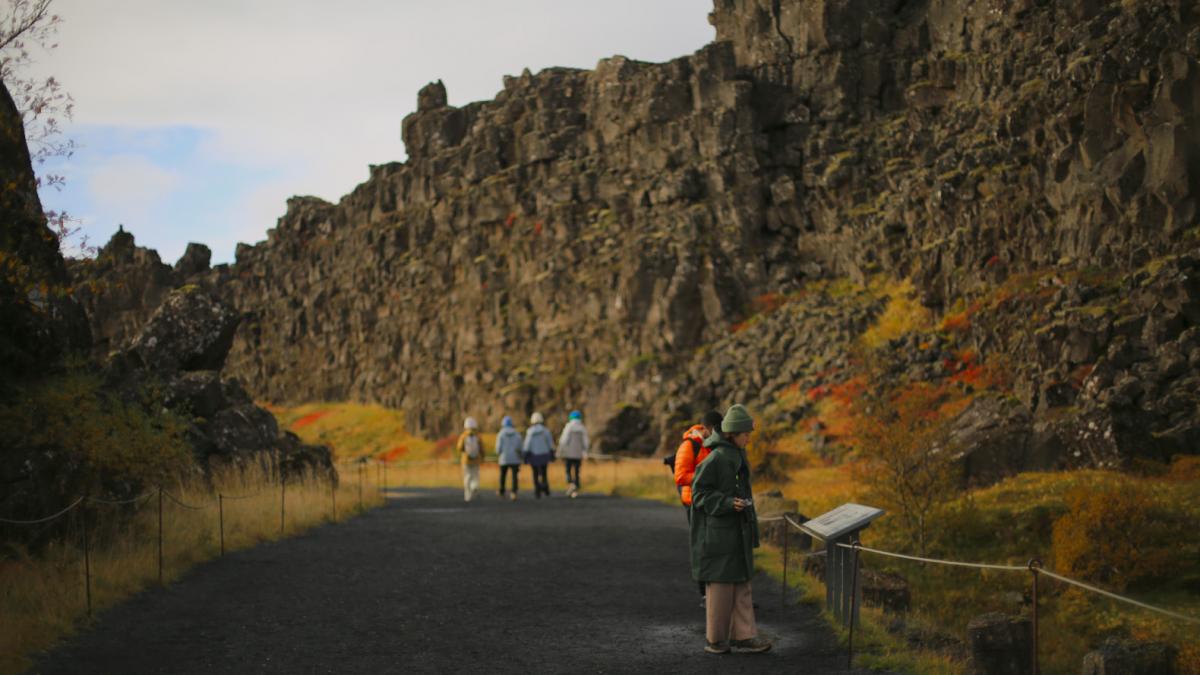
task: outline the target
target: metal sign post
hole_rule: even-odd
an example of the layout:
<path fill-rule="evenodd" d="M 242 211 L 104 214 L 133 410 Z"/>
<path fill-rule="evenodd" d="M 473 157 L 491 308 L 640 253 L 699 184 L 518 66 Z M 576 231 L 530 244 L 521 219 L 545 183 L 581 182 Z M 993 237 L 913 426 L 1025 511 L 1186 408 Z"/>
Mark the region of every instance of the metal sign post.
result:
<path fill-rule="evenodd" d="M 843 625 L 849 626 L 857 617 L 861 603 L 861 586 L 857 582 L 856 552 L 847 547 L 859 539 L 859 533 L 884 513 L 882 509 L 849 503 L 802 524 L 801 529 L 812 536 L 823 541 L 827 552 L 825 573 L 826 591 L 826 606 Z"/>

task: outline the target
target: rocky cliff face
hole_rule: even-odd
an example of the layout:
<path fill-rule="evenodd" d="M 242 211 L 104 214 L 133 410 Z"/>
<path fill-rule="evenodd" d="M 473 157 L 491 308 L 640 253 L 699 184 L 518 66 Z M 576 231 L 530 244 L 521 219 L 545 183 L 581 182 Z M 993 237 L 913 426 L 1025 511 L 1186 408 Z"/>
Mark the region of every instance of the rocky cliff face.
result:
<path fill-rule="evenodd" d="M 1189 282 L 1175 283 L 1167 319 L 1122 323 L 1155 308 L 1155 298 L 1122 305 L 1120 286 L 1080 285 L 1078 274 L 1091 269 L 1145 289 L 1162 280 L 1162 262 L 1191 269 L 1178 255 L 1195 248 L 1200 152 L 1200 17 L 1191 3 L 1175 1 L 1031 0 L 713 0 L 716 41 L 693 55 L 658 65 L 608 58 L 591 71 L 552 69 L 507 79 L 495 100 L 451 108 L 440 81 L 418 93 L 419 110 L 402 123 L 409 161 L 372 167 L 369 179 L 336 204 L 296 197 L 265 243 L 239 248 L 236 265 L 207 273 L 203 280 L 248 315 L 235 338 L 228 367 L 261 398 L 281 402 L 358 398 L 403 408 L 416 431 L 440 436 L 468 413 L 487 419 L 581 407 L 595 427 L 611 419 L 609 446 L 652 448 L 705 408 L 743 399 L 766 409 L 783 388 L 822 382 L 882 307 L 876 298 L 849 305 L 820 292 L 771 313 L 763 309 L 820 279 L 912 278 L 924 304 L 939 315 L 1016 277 L 1035 273 L 1063 297 L 1024 315 L 1052 326 L 1036 335 L 1001 320 L 974 323 L 973 345 L 1021 357 L 1019 413 L 996 411 L 972 427 L 992 431 L 1016 423 L 1028 447 L 1035 422 L 1075 408 L 1078 388 L 1062 393 L 1067 374 L 1127 348 L 1150 353 L 1186 334 L 1198 295 Z M 1175 399 L 1169 414 L 1149 399 L 1108 396 L 1119 376 L 1094 394 L 1143 410 L 1133 428 L 1173 429 L 1198 417 L 1193 404 Z M 1154 382 L 1154 402 L 1177 391 L 1175 365 L 1165 364 L 1169 378 Z M 899 371 L 927 372 L 916 344 Z M 1041 434 L 1031 457 L 1054 445 Z M 1190 342 L 1175 349 L 1190 363 Z"/>
<path fill-rule="evenodd" d="M 9 386 L 16 380 L 41 371 L 47 363 L 74 349 L 85 349 L 89 339 L 83 313 L 66 295 L 68 276 L 58 248 L 58 239 L 48 226 L 39 198 L 21 117 L 6 87 L 0 82 L 0 396 L 7 395 Z"/>

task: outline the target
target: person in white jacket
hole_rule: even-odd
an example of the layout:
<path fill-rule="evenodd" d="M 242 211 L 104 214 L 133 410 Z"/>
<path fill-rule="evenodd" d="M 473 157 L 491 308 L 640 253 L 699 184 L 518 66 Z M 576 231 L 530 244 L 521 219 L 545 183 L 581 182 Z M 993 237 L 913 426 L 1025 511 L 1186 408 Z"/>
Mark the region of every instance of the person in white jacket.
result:
<path fill-rule="evenodd" d="M 502 425 L 496 440 L 496 447 L 500 472 L 498 494 L 501 498 L 505 498 L 505 488 L 506 474 L 511 473 L 511 491 L 508 496 L 512 500 L 516 500 L 518 491 L 518 477 L 520 466 L 523 460 L 523 439 L 520 433 L 515 430 L 513 421 L 510 416 L 505 416 L 502 420 Z"/>
<path fill-rule="evenodd" d="M 565 463 L 568 488 L 567 495 L 573 498 L 577 497 L 580 486 L 580 470 L 582 461 L 586 459 L 590 444 L 587 431 L 581 420 L 581 411 L 575 410 L 570 413 L 567 424 L 563 427 L 558 444 L 558 451 Z"/>

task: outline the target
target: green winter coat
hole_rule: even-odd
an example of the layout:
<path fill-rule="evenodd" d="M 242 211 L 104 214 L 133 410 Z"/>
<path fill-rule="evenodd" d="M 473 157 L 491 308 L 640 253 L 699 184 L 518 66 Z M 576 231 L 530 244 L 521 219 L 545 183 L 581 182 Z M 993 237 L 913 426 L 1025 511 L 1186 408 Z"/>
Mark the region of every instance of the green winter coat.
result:
<path fill-rule="evenodd" d="M 712 446 L 712 452 L 698 467 L 692 485 L 691 553 L 693 579 L 702 582 L 739 583 L 749 581 L 753 573 L 753 549 L 759 545 L 758 526 L 753 506 L 739 513 L 733 509 L 733 497 L 748 499 L 752 496 L 750 468 L 744 451 L 726 439 L 713 436 L 704 443 Z"/>

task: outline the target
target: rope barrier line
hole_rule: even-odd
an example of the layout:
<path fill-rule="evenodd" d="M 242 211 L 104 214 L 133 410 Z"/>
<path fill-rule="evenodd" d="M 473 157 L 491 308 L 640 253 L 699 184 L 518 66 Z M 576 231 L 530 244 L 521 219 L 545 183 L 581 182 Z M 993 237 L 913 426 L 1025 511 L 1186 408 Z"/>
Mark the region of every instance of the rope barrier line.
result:
<path fill-rule="evenodd" d="M 837 543 L 836 545 L 843 548 L 868 552 L 890 557 L 934 564 L 981 569 L 1022 572 L 1033 571 L 1064 583 L 1116 600 L 1164 615 L 1191 623 L 1200 624 L 1200 618 L 1186 615 L 1138 601 L 1056 573 L 1033 564 L 1021 566 L 975 563 L 918 557 L 895 553 L 852 544 Z"/>
<path fill-rule="evenodd" d="M 954 567 L 969 567 L 975 569 L 999 569 L 1003 572 L 1030 572 L 1030 566 L 1024 565 L 993 565 L 987 562 L 964 562 L 953 560 L 938 560 L 938 558 L 899 554 L 895 554 L 891 551 L 883 551 L 876 549 L 870 549 L 863 545 L 845 544 L 835 544 L 845 549 L 855 549 L 889 557 L 898 557 L 904 560 L 911 560 L 919 562 L 929 562 L 935 565 L 946 565 Z"/>
<path fill-rule="evenodd" d="M 66 514 L 81 504 L 86 499 L 80 496 L 77 500 L 62 510 L 52 515 L 43 518 L 32 520 L 16 520 L 0 518 L 0 523 L 19 525 L 36 525 L 54 520 Z"/>
<path fill-rule="evenodd" d="M 1154 606 L 1129 598 L 1099 588 L 1052 572 L 1039 567 L 1037 568 L 1038 573 L 1065 583 L 1120 601 L 1151 611 L 1155 612 L 1191 623 L 1200 624 L 1200 618 L 1189 616 Z"/>
<path fill-rule="evenodd" d="M 146 493 L 135 497 L 124 500 L 109 500 L 90 496 L 86 498 L 89 502 L 98 503 L 108 505 L 121 505 L 132 504 L 147 498 L 153 496 L 153 493 Z"/>
<path fill-rule="evenodd" d="M 214 506 L 211 504 L 204 506 L 197 506 L 188 504 L 177 498 L 169 492 L 165 490 L 161 493 L 173 502 L 181 507 L 193 510 L 203 510 Z"/>

